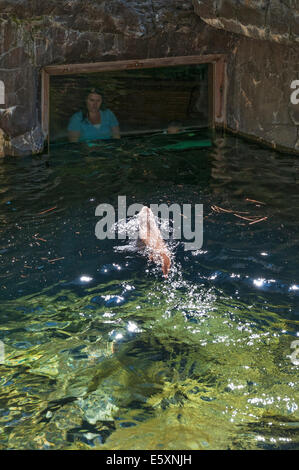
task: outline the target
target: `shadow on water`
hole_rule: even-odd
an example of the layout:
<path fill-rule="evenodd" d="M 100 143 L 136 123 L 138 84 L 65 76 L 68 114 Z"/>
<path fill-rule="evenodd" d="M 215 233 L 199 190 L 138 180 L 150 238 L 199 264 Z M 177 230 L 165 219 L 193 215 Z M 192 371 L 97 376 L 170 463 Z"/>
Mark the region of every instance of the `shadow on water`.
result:
<path fill-rule="evenodd" d="M 298 366 L 291 361 L 291 344 L 298 336 L 299 309 L 298 302 L 298 163 L 296 157 L 280 154 L 234 138 L 201 131 L 172 136 L 131 137 L 115 142 L 64 145 L 53 147 L 50 155 L 5 161 L 0 170 L 1 238 L 0 254 L 1 278 L 0 337 L 5 347 L 5 361 L 0 366 L 0 446 L 4 449 L 74 449 L 291 449 L 298 448 Z M 185 251 L 183 241 L 168 242 L 174 260 L 169 277 L 164 279 L 160 270 L 139 253 L 125 248 L 126 240 L 98 240 L 95 236 L 95 210 L 99 203 L 109 203 L 116 207 L 119 194 L 127 196 L 127 203 L 204 204 L 204 245 L 196 251 Z M 212 138 L 213 147 L 183 147 L 182 142 L 195 142 Z M 183 148 L 164 148 L 176 144 Z"/>

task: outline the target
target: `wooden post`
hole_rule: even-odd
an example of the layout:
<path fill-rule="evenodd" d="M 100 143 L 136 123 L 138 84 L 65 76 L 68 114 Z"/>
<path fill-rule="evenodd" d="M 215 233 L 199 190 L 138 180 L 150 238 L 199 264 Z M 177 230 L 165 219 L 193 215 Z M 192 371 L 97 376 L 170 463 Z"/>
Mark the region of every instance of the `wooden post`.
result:
<path fill-rule="evenodd" d="M 44 71 L 50 75 L 58 75 L 77 74 L 101 72 L 120 70 L 136 69 L 151 68 L 166 67 L 170 66 L 187 65 L 207 63 L 221 59 L 224 55 L 220 54 L 207 54 L 209 55 L 193 56 L 184 56 L 160 58 L 149 59 L 120 61 L 98 62 L 86 64 L 53 65 L 44 67 Z"/>
<path fill-rule="evenodd" d="M 49 110 L 50 102 L 49 104 L 50 94 L 50 76 L 43 68 L 41 78 L 42 83 L 41 90 L 41 121 L 42 129 L 44 136 L 45 140 L 47 141 L 47 145 L 48 151 L 49 153 Z"/>
<path fill-rule="evenodd" d="M 226 125 L 226 92 L 227 88 L 226 71 L 226 63 L 224 58 L 220 58 L 215 62 L 214 67 L 214 79 L 215 101 L 215 124 L 219 126 L 219 125 L 224 126 Z"/>
<path fill-rule="evenodd" d="M 215 98 L 215 83 L 214 85 L 215 69 L 214 71 L 215 66 L 214 62 L 212 62 L 208 64 L 208 117 L 209 126 L 214 129 L 215 125 L 215 104 L 214 106 Z"/>

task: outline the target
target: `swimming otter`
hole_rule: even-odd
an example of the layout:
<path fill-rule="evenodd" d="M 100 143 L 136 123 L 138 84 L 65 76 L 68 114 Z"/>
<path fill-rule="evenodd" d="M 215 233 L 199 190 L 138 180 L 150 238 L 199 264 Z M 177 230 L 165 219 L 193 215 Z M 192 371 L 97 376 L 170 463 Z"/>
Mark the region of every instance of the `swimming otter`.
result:
<path fill-rule="evenodd" d="M 155 221 L 154 215 L 150 208 L 144 206 L 140 211 L 138 215 L 139 231 L 139 245 L 140 243 L 148 249 L 149 259 L 157 264 L 161 264 L 163 273 L 165 277 L 167 277 L 171 264 L 171 256 L 169 251 L 163 239 L 160 231 Z"/>

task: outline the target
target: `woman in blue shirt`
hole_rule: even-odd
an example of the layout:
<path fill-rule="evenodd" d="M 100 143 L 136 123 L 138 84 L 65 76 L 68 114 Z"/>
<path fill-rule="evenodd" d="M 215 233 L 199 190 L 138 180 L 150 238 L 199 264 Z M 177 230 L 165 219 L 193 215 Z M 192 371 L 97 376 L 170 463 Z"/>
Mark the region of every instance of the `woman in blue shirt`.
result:
<path fill-rule="evenodd" d="M 114 138 L 119 139 L 120 137 L 119 123 L 113 112 L 109 109 L 100 109 L 103 102 L 103 97 L 100 91 L 94 88 L 92 88 L 89 93 L 86 100 L 86 112 L 79 111 L 71 117 L 68 126 L 68 133 L 69 141 L 72 142 L 101 139 L 109 139 Z"/>

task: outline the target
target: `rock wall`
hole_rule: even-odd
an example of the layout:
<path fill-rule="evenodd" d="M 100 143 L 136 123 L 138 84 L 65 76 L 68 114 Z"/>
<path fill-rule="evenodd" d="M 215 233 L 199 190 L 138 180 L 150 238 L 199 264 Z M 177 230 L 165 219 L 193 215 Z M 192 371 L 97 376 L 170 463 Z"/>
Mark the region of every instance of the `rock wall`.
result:
<path fill-rule="evenodd" d="M 231 129 L 255 136 L 260 136 L 273 143 L 277 143 L 291 149 L 299 149 L 298 126 L 298 106 L 290 103 L 290 81 L 299 79 L 298 60 L 298 1 L 256 1 L 142 0 L 24 0 L 0 0 L 0 78 L 5 84 L 5 104 L 0 106 L 0 154 L 23 155 L 42 151 L 44 139 L 40 124 L 40 73 L 43 66 L 52 64 L 79 63 L 217 53 L 226 53 L 228 58 L 228 90 L 227 123 Z M 290 22 L 284 24 L 284 17 Z"/>
<path fill-rule="evenodd" d="M 197 0 L 193 0 L 195 12 L 207 23 L 216 28 L 247 36 L 252 38 L 272 41 L 282 43 L 289 45 L 299 44 L 299 0 Z"/>
<path fill-rule="evenodd" d="M 231 129 L 251 136 L 255 136 L 273 145 L 299 151 L 299 104 L 293 104 L 290 99 L 292 91 L 291 84 L 293 80 L 299 79 L 299 71 L 298 52 L 295 48 L 270 42 L 245 38 L 240 37 L 232 52 L 229 68 L 229 91 L 227 107 L 227 126 Z"/>
<path fill-rule="evenodd" d="M 47 0 L 47 2 L 36 0 L 0 0 L 0 79 L 4 81 L 6 86 L 6 106 L 0 106 L 0 128 L 4 131 L 6 140 L 5 153 L 17 155 L 40 151 L 43 143 L 43 137 L 40 125 L 40 71 L 43 66 L 52 64 L 75 63 L 152 58 L 206 53 L 223 51 L 223 43 L 230 41 L 230 34 L 216 31 L 207 25 L 195 14 L 191 0 L 173 0 L 170 5 L 169 0 L 66 0 Z"/>
<path fill-rule="evenodd" d="M 232 32 L 237 39 L 229 55 L 228 72 L 229 88 L 227 110 L 227 124 L 230 129 L 241 132 L 250 136 L 256 136 L 271 144 L 299 151 L 299 104 L 291 103 L 291 83 L 295 80 L 299 80 L 299 0 L 293 0 L 223 0 L 207 1 L 193 0 L 195 12 L 208 24 L 220 30 Z"/>

